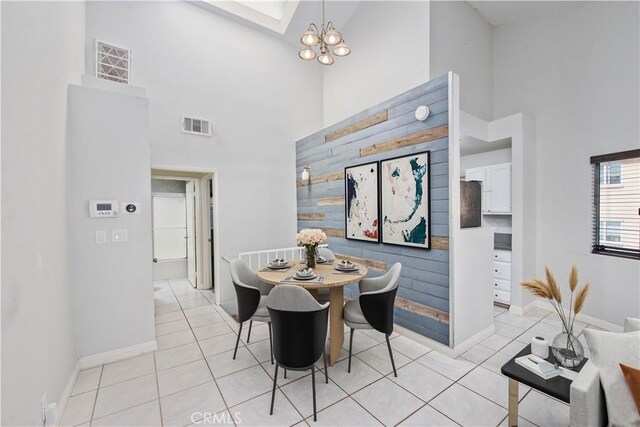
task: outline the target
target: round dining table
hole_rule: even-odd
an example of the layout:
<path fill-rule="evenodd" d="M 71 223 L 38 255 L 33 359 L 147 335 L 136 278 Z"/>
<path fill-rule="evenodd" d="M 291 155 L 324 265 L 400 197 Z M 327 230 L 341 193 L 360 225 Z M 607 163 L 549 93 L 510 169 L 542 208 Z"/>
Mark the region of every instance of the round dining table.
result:
<path fill-rule="evenodd" d="M 332 367 L 337 361 L 344 341 L 343 311 L 344 299 L 344 286 L 351 283 L 356 282 L 367 276 L 368 270 L 366 266 L 356 263 L 358 270 L 354 272 L 341 272 L 334 269 L 335 261 L 322 264 L 318 263 L 314 269 L 318 277 L 313 280 L 296 280 L 293 276 L 296 271 L 306 267 L 306 261 L 296 261 L 290 268 L 281 270 L 270 269 L 267 267 L 257 270 L 257 277 L 262 281 L 268 284 L 275 285 L 285 284 L 302 286 L 317 298 L 319 289 L 328 289 L 330 305 L 329 311 L 329 334 L 330 340 L 329 363 Z"/>

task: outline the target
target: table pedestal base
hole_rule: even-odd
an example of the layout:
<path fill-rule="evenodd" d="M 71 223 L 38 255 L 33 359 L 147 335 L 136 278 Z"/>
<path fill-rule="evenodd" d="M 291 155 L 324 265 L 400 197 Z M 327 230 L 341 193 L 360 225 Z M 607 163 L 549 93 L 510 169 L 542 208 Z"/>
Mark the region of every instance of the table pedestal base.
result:
<path fill-rule="evenodd" d="M 334 366 L 340 354 L 344 339 L 343 313 L 344 297 L 343 286 L 338 286 L 330 288 L 330 305 L 329 322 L 330 344 L 329 362 L 330 366 Z"/>

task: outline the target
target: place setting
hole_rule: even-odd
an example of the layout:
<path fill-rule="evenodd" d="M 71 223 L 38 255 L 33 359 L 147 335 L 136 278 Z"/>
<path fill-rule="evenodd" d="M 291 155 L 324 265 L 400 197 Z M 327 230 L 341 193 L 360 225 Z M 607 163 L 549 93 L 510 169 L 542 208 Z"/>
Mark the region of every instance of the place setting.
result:
<path fill-rule="evenodd" d="M 265 267 L 260 270 L 262 272 L 273 271 L 284 272 L 290 270 L 295 264 L 283 259 L 274 259 Z"/>
<path fill-rule="evenodd" d="M 335 270 L 337 274 L 360 274 L 360 270 L 358 265 L 348 260 L 341 260 L 334 266 L 334 270 Z"/>
<path fill-rule="evenodd" d="M 297 282 L 318 283 L 322 283 L 326 276 L 323 274 L 317 274 L 313 269 L 309 268 L 303 268 L 296 271 L 294 274 L 283 279 L 282 282 Z"/>

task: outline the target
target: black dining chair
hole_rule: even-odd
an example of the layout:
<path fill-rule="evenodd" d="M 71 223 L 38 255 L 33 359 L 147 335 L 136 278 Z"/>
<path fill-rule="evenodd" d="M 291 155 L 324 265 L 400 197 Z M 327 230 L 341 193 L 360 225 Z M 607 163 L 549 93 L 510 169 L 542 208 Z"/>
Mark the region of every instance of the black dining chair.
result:
<path fill-rule="evenodd" d="M 393 331 L 393 324 L 394 304 L 402 268 L 400 263 L 395 263 L 388 272 L 379 277 L 362 279 L 359 283 L 360 297 L 356 300 L 348 301 L 344 307 L 344 322 L 350 329 L 349 352 L 348 370 L 350 374 L 354 329 L 373 329 L 382 332 L 385 336 L 395 378 L 397 375 L 391 347 L 389 337 Z"/>
<path fill-rule="evenodd" d="M 327 334 L 329 303 L 319 304 L 309 292 L 301 287 L 293 285 L 278 285 L 271 293 L 267 305 L 273 328 L 273 344 L 275 360 L 275 368 L 270 411 L 270 415 L 273 415 L 275 395 L 279 367 L 288 370 L 312 370 L 312 387 L 314 422 L 316 419 L 315 363 L 323 356 L 326 383 L 328 383 L 328 377 L 325 347 Z"/>
<path fill-rule="evenodd" d="M 271 322 L 267 308 L 268 294 L 272 290 L 272 286 L 261 282 L 257 277 L 256 273 L 249 268 L 239 259 L 232 259 L 230 265 L 230 270 L 236 294 L 238 310 L 237 319 L 239 326 L 233 357 L 235 361 L 242 330 L 243 323 L 249 320 L 249 329 L 247 337 L 247 344 L 250 340 L 251 329 L 253 321 L 266 322 L 269 329 L 269 335 L 271 354 L 271 363 L 274 364 L 273 354 Z"/>

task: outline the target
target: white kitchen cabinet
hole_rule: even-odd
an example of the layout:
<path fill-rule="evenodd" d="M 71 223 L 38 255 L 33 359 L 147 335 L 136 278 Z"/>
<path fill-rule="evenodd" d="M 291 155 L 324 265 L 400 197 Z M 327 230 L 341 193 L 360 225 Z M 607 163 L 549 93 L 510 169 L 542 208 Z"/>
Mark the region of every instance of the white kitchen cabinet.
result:
<path fill-rule="evenodd" d="M 487 167 L 487 178 L 489 195 L 488 212 L 491 213 L 511 213 L 511 164 L 503 164 Z"/>
<path fill-rule="evenodd" d="M 511 163 L 506 163 L 484 167 L 468 169 L 465 170 L 465 181 L 482 181 L 482 210 L 484 214 L 511 214 Z"/>
<path fill-rule="evenodd" d="M 500 303 L 510 305 L 511 278 L 511 251 L 501 250 L 494 250 L 494 276 L 493 283 L 494 301 Z"/>

